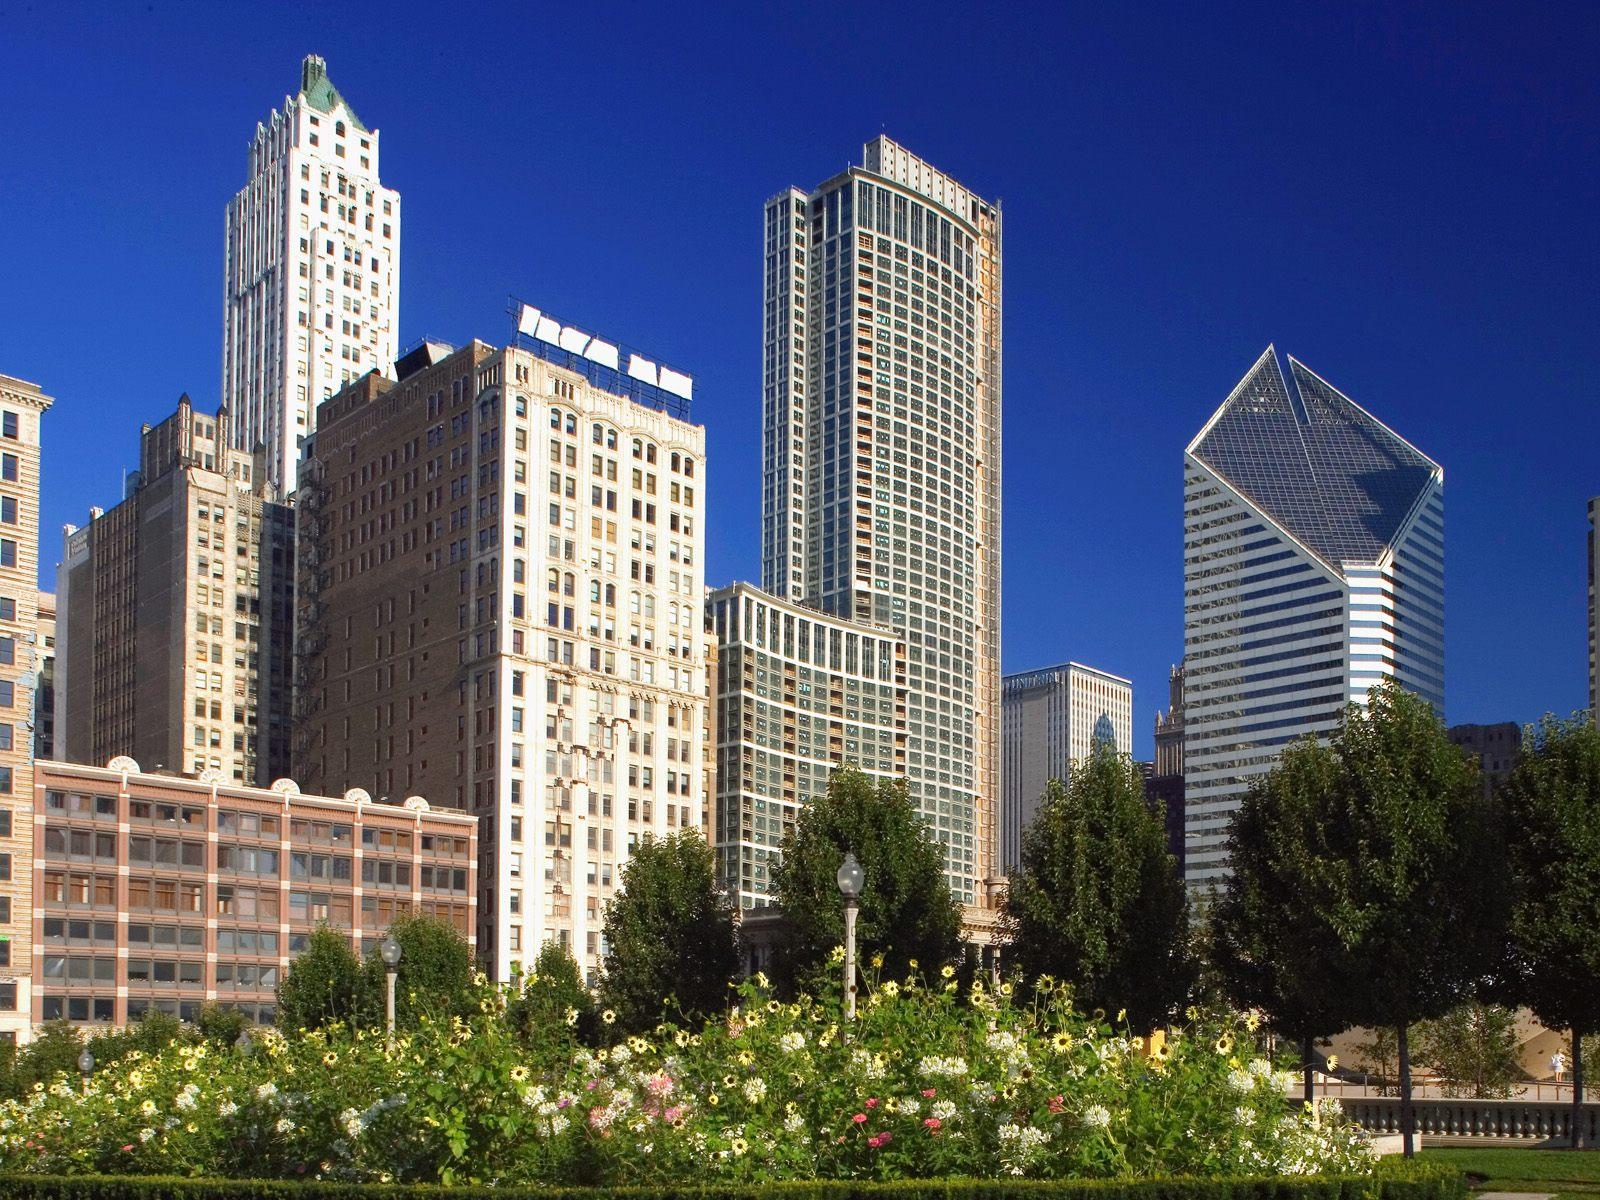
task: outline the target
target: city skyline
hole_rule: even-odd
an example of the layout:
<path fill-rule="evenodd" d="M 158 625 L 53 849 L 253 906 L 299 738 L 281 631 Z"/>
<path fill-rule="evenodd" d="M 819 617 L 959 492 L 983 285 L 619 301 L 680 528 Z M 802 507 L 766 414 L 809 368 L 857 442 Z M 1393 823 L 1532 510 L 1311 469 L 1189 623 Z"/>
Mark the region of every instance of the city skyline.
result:
<path fill-rule="evenodd" d="M 1252 352 L 1277 335 L 1427 448 L 1452 475 L 1449 720 L 1489 721 L 1581 706 L 1585 691 L 1583 562 L 1571 550 L 1594 479 L 1579 473 L 1576 449 L 1592 441 L 1593 417 L 1577 408 L 1593 348 L 1565 332 L 1585 323 L 1582 285 L 1565 288 L 1566 312 L 1513 299 L 1558 288 L 1559 272 L 1533 288 L 1535 269 L 1487 302 L 1501 257 L 1545 264 L 1544 236 L 1577 263 L 1594 232 L 1545 219 L 1543 234 L 1483 222 L 1502 207 L 1467 194 L 1458 213 L 1428 212 L 1433 234 L 1410 227 L 1428 188 L 1406 188 L 1393 168 L 1403 144 L 1343 144 L 1374 112 L 1323 131 L 1356 179 L 1333 189 L 1348 200 L 1358 185 L 1388 185 L 1366 219 L 1288 198 L 1281 178 L 1269 204 L 1239 215 L 1266 219 L 1271 246 L 1259 244 L 1248 270 L 1221 261 L 1256 237 L 1231 227 L 1185 262 L 1173 228 L 1121 229 L 1105 215 L 1121 185 L 1100 173 L 1087 235 L 1040 237 L 1048 203 L 1023 164 L 1006 157 L 1015 135 L 989 146 L 937 103 L 923 111 L 872 92 L 850 114 L 830 105 L 799 141 L 716 152 L 737 184 L 709 218 L 729 233 L 697 244 L 711 265 L 686 272 L 686 246 L 664 228 L 683 211 L 638 188 L 576 200 L 574 178 L 522 193 L 509 209 L 473 190 L 490 215 L 462 217 L 460 203 L 424 189 L 408 223 L 403 346 L 423 335 L 503 341 L 505 292 L 536 291 L 599 329 L 621 329 L 696 373 L 711 465 L 709 584 L 758 577 L 759 278 L 752 268 L 761 231 L 752 210 L 776 183 L 826 177 L 879 123 L 917 153 L 1006 207 L 1011 247 L 1057 268 L 1080 261 L 1102 289 L 1112 280 L 1089 242 L 1136 253 L 1144 278 L 1109 290 L 1102 312 L 1081 290 L 1066 304 L 1041 287 L 1041 269 L 1022 265 L 1009 280 L 1005 667 L 1017 671 L 1073 653 L 1135 680 L 1135 752 L 1148 757 L 1150 716 L 1164 701 L 1159 684 L 1182 653 L 1178 451 Z M 219 371 L 216 278 L 223 264 L 215 214 L 236 185 L 248 133 L 306 53 L 320 53 L 356 107 L 388 132 L 385 173 L 406 196 L 457 160 L 425 109 L 444 102 L 454 74 L 397 89 L 377 55 L 294 20 L 259 40 L 236 75 L 199 67 L 185 85 L 213 95 L 208 121 L 188 132 L 180 183 L 202 214 L 195 231 L 179 205 L 156 237 L 130 227 L 136 199 L 85 229 L 70 252 L 123 261 L 146 239 L 191 254 L 204 288 L 169 270 L 161 313 L 138 311 L 93 332 L 97 352 L 134 360 L 156 342 L 160 369 L 123 370 L 114 393 L 58 350 L 76 331 L 55 288 L 88 295 L 71 271 L 30 281 L 38 313 L 0 309 L 4 366 L 59 397 L 46 445 L 44 546 L 54 548 L 59 524 L 116 501 L 139 423 L 158 419 L 185 388 L 210 412 Z M 1414 352 L 1418 339 L 1389 329 L 1407 311 L 1418 334 L 1434 344 L 1464 270 L 1445 262 L 1474 231 L 1501 239 L 1495 254 L 1465 255 L 1486 291 L 1455 337 L 1481 341 L 1477 356 Z M 569 252 L 536 237 L 516 279 L 481 274 L 489 256 L 459 264 L 484 220 L 524 229 L 523 210 L 538 228 L 568 233 Z M 1481 61 L 1441 49 L 1470 119 L 1484 119 Z M 1551 417 L 1486 425 L 1491 397 L 1509 405 L 1536 393 Z M 1314 249 L 1269 269 L 1294 218 L 1309 218 Z M 1383 95 L 1446 86 L 1423 71 L 1401 80 L 1393 63 L 1379 81 Z M 573 272 L 593 252 L 615 253 L 614 271 L 591 283 Z M 671 115 L 622 140 L 626 115 L 596 117 L 633 151 Z M 1110 323 L 1129 341 L 1149 342 L 1151 359 L 1131 372 Z M 1524 148 L 1544 172 L 1593 168 L 1556 162 L 1556 146 Z M 129 95 L 148 107 L 180 84 L 168 79 Z M 497 114 L 475 93 L 453 100 L 492 124 Z M 83 457 L 84 437 L 111 429 L 116 440 Z M 63 100 L 76 63 L 63 63 L 50 97 Z M 0 211 L 13 226 L 31 218 L 13 197 Z M 1162 143 L 1155 156 L 1170 170 L 1188 156 Z M 61 168 L 41 175 L 45 195 L 67 186 Z M 1155 286 L 1187 299 L 1142 307 Z M 1460 28 L 1453 37 L 1483 52 L 1483 32 Z M 1342 262 L 1337 246 L 1365 248 L 1370 261 Z M 1475 397 L 1474 421 L 1458 420 L 1457 406 Z M 133 123 L 118 136 L 151 150 Z M 1367 289 L 1371 311 L 1355 313 L 1354 292 Z M 1206 175 L 1199 166 L 1178 190 L 1188 194 Z M 1185 271 L 1209 268 L 1203 292 Z M 125 283 L 105 280 L 112 308 Z M 1088 460 L 1121 463 L 1115 477 Z M 1256 125 L 1245 144 L 1270 144 Z M 1492 338 L 1478 326 L 1502 315 Z M 1108 389 L 1103 371 L 1128 376 Z"/>

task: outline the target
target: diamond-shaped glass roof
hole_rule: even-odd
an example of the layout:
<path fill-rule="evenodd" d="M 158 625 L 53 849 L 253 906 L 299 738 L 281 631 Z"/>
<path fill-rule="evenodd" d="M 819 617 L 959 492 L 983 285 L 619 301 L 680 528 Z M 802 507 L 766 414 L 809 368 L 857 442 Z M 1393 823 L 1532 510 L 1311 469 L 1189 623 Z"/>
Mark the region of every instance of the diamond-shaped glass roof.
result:
<path fill-rule="evenodd" d="M 1404 520 L 1439 469 L 1437 465 L 1293 358 L 1287 380 L 1270 346 L 1191 446 L 1190 452 L 1331 565 L 1376 562 L 1393 542 Z"/>

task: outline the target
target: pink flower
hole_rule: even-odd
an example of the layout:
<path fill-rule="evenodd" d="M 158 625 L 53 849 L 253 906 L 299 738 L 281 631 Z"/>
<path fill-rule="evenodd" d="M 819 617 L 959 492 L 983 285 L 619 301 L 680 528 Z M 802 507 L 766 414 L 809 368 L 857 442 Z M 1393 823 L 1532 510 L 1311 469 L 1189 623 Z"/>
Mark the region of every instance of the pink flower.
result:
<path fill-rule="evenodd" d="M 929 1129 L 935 1131 L 942 1127 L 942 1121 L 936 1117 L 928 1117 L 923 1120 L 923 1124 Z"/>
<path fill-rule="evenodd" d="M 936 1094 L 936 1089 L 931 1087 L 929 1088 L 923 1089 L 921 1093 L 924 1098 L 933 1098 Z"/>
<path fill-rule="evenodd" d="M 126 1144 L 120 1148 L 125 1152 L 129 1152 L 134 1149 L 133 1144 Z"/>
<path fill-rule="evenodd" d="M 869 1109 L 873 1109 L 877 1107 L 879 1102 L 877 1098 L 869 1098 L 866 1102 L 866 1107 Z"/>
<path fill-rule="evenodd" d="M 868 1119 L 866 1113 L 856 1113 L 852 1119 L 855 1124 L 864 1124 Z"/>
<path fill-rule="evenodd" d="M 1065 1111 L 1064 1096 L 1060 1094 L 1056 1094 L 1049 1102 L 1049 1111 L 1054 1114 L 1059 1114 Z"/>
<path fill-rule="evenodd" d="M 680 1119 L 683 1114 L 683 1106 L 675 1105 L 665 1110 L 663 1117 L 669 1123 L 673 1123 Z"/>
<path fill-rule="evenodd" d="M 674 1081 L 664 1073 L 659 1073 L 649 1077 L 645 1084 L 646 1089 L 651 1095 L 662 1096 L 670 1094 L 674 1087 Z"/>
<path fill-rule="evenodd" d="M 872 1149 L 877 1149 L 889 1143 L 892 1139 L 892 1133 L 886 1130 L 868 1139 L 868 1144 Z"/>

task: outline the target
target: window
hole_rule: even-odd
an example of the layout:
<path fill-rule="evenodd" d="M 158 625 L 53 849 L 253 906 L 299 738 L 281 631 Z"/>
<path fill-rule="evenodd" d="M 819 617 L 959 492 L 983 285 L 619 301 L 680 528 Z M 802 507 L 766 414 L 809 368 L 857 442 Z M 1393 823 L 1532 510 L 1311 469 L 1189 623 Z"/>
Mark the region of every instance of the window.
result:
<path fill-rule="evenodd" d="M 19 418 L 15 412 L 6 411 L 0 419 L 0 435 L 7 439 L 19 439 Z"/>
<path fill-rule="evenodd" d="M 9 481 L 17 481 L 19 477 L 19 456 L 11 453 L 0 454 L 0 478 Z"/>

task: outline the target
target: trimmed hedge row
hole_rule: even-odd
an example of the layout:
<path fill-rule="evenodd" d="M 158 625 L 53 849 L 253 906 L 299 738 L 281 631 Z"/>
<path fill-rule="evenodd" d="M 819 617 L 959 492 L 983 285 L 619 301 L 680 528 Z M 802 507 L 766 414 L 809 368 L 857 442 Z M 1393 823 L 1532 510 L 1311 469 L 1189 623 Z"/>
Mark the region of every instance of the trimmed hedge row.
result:
<path fill-rule="evenodd" d="M 0 1176 L 0 1195 L 12 1200 L 1466 1200 L 1467 1182 L 1457 1170 L 1437 1163 L 1383 1161 L 1372 1177 L 1103 1180 L 1013 1180 L 803 1181 L 744 1186 L 605 1188 L 447 1187 L 432 1185 L 383 1185 L 317 1181 L 221 1180 L 166 1177 Z"/>

